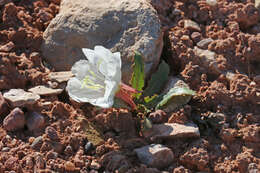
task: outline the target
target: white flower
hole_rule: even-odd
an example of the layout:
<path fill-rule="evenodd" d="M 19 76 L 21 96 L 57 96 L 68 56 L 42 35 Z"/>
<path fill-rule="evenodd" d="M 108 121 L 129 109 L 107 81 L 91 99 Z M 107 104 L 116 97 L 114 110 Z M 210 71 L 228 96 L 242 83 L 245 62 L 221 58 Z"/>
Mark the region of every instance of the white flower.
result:
<path fill-rule="evenodd" d="M 76 76 L 69 80 L 66 88 L 70 97 L 74 100 L 78 102 L 88 102 L 93 105 L 105 108 L 113 106 L 115 93 L 119 90 L 120 86 L 121 78 L 121 63 L 120 52 L 113 53 L 109 50 L 101 46 L 95 46 L 94 50 L 83 48 L 82 50 L 88 60 L 81 60 L 75 63 L 72 67 L 72 73 Z"/>

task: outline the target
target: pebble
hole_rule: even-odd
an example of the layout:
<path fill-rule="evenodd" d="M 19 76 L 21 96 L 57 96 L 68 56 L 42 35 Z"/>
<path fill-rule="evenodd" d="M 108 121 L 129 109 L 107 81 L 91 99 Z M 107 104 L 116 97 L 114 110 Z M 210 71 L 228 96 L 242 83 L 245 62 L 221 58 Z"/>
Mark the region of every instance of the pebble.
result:
<path fill-rule="evenodd" d="M 93 149 L 93 143 L 91 142 L 87 142 L 85 146 L 84 145 L 84 149 L 85 153 L 87 153 Z"/>
<path fill-rule="evenodd" d="M 39 85 L 41 86 L 36 86 L 32 88 L 31 87 L 28 91 L 33 93 L 36 94 L 40 95 L 40 96 L 42 95 L 44 96 L 57 95 L 59 94 L 64 90 L 59 88 L 57 89 L 55 89 L 47 87 L 43 85 Z"/>
<path fill-rule="evenodd" d="M 10 41 L 11 42 L 9 42 L 6 44 L 2 46 L 0 46 L 0 51 L 3 52 L 8 52 L 12 50 L 15 46 L 15 44 L 14 43 Z"/>
<path fill-rule="evenodd" d="M 32 92 L 27 92 L 22 89 L 12 89 L 5 93 L 4 93 L 3 97 L 10 103 L 12 107 L 21 107 L 27 105 L 33 104 L 37 102 L 36 101 L 40 99 L 40 96 L 38 94 L 30 93 Z"/>
<path fill-rule="evenodd" d="M 208 45 L 214 40 L 210 38 L 205 38 L 207 39 L 204 39 L 198 42 L 197 45 L 199 48 L 204 49 L 208 49 Z"/>
<path fill-rule="evenodd" d="M 191 20 L 187 19 L 189 20 L 185 20 L 184 23 L 184 28 L 191 30 L 197 31 L 200 32 L 201 30 L 200 26 L 195 22 Z"/>
<path fill-rule="evenodd" d="M 52 147 L 54 151 L 58 153 L 62 153 L 64 149 L 64 145 L 62 143 L 58 142 L 56 142 L 52 141 L 51 144 Z"/>
<path fill-rule="evenodd" d="M 39 155 L 35 157 L 35 163 L 37 168 L 40 169 L 44 169 L 45 167 L 45 162 L 42 156 L 40 155 Z"/>
<path fill-rule="evenodd" d="M 182 124 L 174 123 L 166 123 L 162 124 L 154 124 L 151 129 L 150 129 L 143 133 L 143 134 L 146 138 L 150 138 L 152 140 L 161 139 L 165 139 L 184 138 L 196 138 L 200 137 L 200 134 L 199 129 L 197 125 L 193 123 Z"/>
<path fill-rule="evenodd" d="M 162 110 L 156 110 L 156 111 L 149 114 L 149 118 L 152 122 L 153 123 L 162 123 L 167 121 L 167 114 Z"/>
<path fill-rule="evenodd" d="M 48 126 L 45 130 L 45 132 L 50 139 L 54 141 L 60 140 L 59 139 L 56 129 L 50 126 Z"/>
<path fill-rule="evenodd" d="M 58 157 L 58 153 L 57 152 L 50 151 L 46 154 L 46 158 L 49 160 L 50 159 L 56 159 Z"/>
<path fill-rule="evenodd" d="M 4 166 L 5 164 L 5 169 L 6 169 L 9 170 L 7 169 L 11 170 L 16 163 L 17 161 L 18 163 L 18 159 L 15 157 L 10 156 L 10 157 L 7 161 L 6 159 Z"/>
<path fill-rule="evenodd" d="M 39 129 L 42 127 L 43 127 L 43 126 L 45 122 L 44 117 L 40 114 L 36 112 L 33 112 L 29 114 L 27 119 L 26 124 L 29 130 L 31 131 Z"/>
<path fill-rule="evenodd" d="M 71 156 L 73 154 L 73 150 L 71 146 L 69 145 L 67 146 L 66 147 L 64 151 L 64 154 L 68 156 Z"/>
<path fill-rule="evenodd" d="M 48 78 L 49 80 L 54 81 L 59 83 L 66 82 L 71 78 L 74 76 L 71 71 L 62 71 L 60 72 L 53 72 L 49 73 Z"/>
<path fill-rule="evenodd" d="M 134 150 L 136 153 L 140 162 L 147 165 L 151 167 L 158 168 L 163 168 L 168 166 L 173 162 L 174 156 L 172 150 L 169 148 L 160 144 L 151 144 Z"/>
<path fill-rule="evenodd" d="M 9 107 L 7 102 L 5 100 L 0 91 L 0 116 L 4 117 L 5 116 L 7 115 L 9 111 Z"/>
<path fill-rule="evenodd" d="M 13 109 L 10 113 L 3 121 L 3 128 L 8 131 L 13 131 L 23 128 L 25 124 L 25 118 L 24 113 L 20 108 L 17 108 Z"/>
<path fill-rule="evenodd" d="M 215 0 L 206 0 L 206 3 L 211 6 L 216 6 L 217 5 L 217 1 Z"/>
<path fill-rule="evenodd" d="M 69 161 L 68 161 L 63 165 L 65 166 L 65 170 L 68 171 L 74 171 L 75 170 L 75 166 L 74 163 L 73 163 Z"/>
<path fill-rule="evenodd" d="M 8 147 L 3 147 L 2 150 L 2 152 L 7 152 L 11 149 Z"/>
<path fill-rule="evenodd" d="M 33 149 L 38 150 L 40 149 L 43 143 L 43 138 L 44 137 L 40 136 L 36 138 L 35 138 L 32 144 L 31 145 L 31 146 Z"/>
<path fill-rule="evenodd" d="M 96 160 L 92 160 L 92 161 L 90 165 L 91 170 L 92 169 L 99 170 L 101 166 Z"/>

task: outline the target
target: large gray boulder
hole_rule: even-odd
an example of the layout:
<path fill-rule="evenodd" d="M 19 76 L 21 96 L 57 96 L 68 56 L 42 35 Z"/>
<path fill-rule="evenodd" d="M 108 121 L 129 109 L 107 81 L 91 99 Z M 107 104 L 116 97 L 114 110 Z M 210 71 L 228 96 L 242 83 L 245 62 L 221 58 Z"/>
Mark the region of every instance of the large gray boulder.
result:
<path fill-rule="evenodd" d="M 44 40 L 42 47 L 44 58 L 56 71 L 70 70 L 71 66 L 77 61 L 85 57 L 80 48 L 89 48 L 93 49 L 95 45 L 101 45 L 109 49 L 113 52 L 117 51 L 121 52 L 122 63 L 123 81 L 128 82 L 131 76 L 130 74 L 134 51 L 139 51 L 144 57 L 146 76 L 150 72 L 153 67 L 157 66 L 161 53 L 163 45 L 162 34 L 159 19 L 155 10 L 146 0 L 108 0 L 104 1 L 96 0 L 62 0 L 59 14 L 53 19 L 43 34 Z"/>

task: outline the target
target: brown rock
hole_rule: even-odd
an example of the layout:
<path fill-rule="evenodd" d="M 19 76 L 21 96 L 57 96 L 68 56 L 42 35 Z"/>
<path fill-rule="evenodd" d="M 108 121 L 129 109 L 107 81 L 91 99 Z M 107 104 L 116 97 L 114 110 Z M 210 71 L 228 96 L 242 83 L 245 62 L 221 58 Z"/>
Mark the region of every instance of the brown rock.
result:
<path fill-rule="evenodd" d="M 69 161 L 68 161 L 63 165 L 65 166 L 65 170 L 68 171 L 74 171 L 75 170 L 75 166 L 74 163 L 73 163 Z"/>
<path fill-rule="evenodd" d="M 154 124 L 152 128 L 144 132 L 143 135 L 147 138 L 151 138 L 152 140 L 161 139 L 165 139 L 184 138 L 196 138 L 200 137 L 200 133 L 198 128 L 196 124 L 190 123 L 185 124 L 169 123 L 165 123 L 163 124 Z"/>
<path fill-rule="evenodd" d="M 2 117 L 6 116 L 9 112 L 9 108 L 8 104 L 5 100 L 0 91 L 0 117 Z"/>
<path fill-rule="evenodd" d="M 162 110 L 156 110 L 156 111 L 149 114 L 149 119 L 154 123 L 163 123 L 167 121 L 167 114 Z"/>
<path fill-rule="evenodd" d="M 37 112 L 34 112 L 30 113 L 27 117 L 26 124 L 29 130 L 31 131 L 39 129 L 42 127 L 43 127 L 44 123 L 45 123 L 44 118 L 41 114 L 38 114 Z"/>
<path fill-rule="evenodd" d="M 57 133 L 56 129 L 50 126 L 48 126 L 45 130 L 45 132 L 50 139 L 55 141 L 59 140 L 59 137 Z"/>
<path fill-rule="evenodd" d="M 13 42 L 8 42 L 8 43 L 0 47 L 0 52 L 8 52 L 12 50 L 15 46 Z"/>
<path fill-rule="evenodd" d="M 13 109 L 9 115 L 4 119 L 3 124 L 4 129 L 8 131 L 13 131 L 23 128 L 25 124 L 25 117 L 23 112 L 20 108 L 16 108 L 14 109 Z"/>

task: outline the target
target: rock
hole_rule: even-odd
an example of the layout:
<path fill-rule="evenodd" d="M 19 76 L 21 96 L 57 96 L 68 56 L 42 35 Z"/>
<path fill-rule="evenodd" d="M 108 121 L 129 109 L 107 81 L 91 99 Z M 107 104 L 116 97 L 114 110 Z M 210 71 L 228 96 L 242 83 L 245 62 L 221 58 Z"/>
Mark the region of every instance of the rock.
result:
<path fill-rule="evenodd" d="M 43 137 L 42 136 L 38 136 L 38 137 L 34 139 L 33 143 L 31 144 L 31 148 L 36 149 L 34 150 L 39 150 L 41 147 L 43 143 Z"/>
<path fill-rule="evenodd" d="M 254 81 L 258 84 L 260 84 L 260 75 L 258 75 L 254 77 Z"/>
<path fill-rule="evenodd" d="M 54 159 L 54 160 L 58 157 L 58 153 L 57 152 L 49 151 L 46 156 L 46 157 L 49 161 L 49 159 Z"/>
<path fill-rule="evenodd" d="M 28 91 L 33 93 L 36 94 L 41 95 L 39 96 L 44 95 L 42 96 L 56 95 L 60 94 L 63 90 L 64 89 L 58 89 L 60 88 L 56 89 L 51 88 L 41 85 L 39 86 L 37 86 L 29 89 Z"/>
<path fill-rule="evenodd" d="M 9 108 L 8 104 L 5 100 L 0 91 L 0 117 L 5 117 L 9 112 Z"/>
<path fill-rule="evenodd" d="M 149 118 L 152 122 L 153 123 L 163 123 L 167 121 L 167 114 L 162 110 L 156 110 L 156 111 L 149 114 Z"/>
<path fill-rule="evenodd" d="M 35 156 L 35 164 L 38 169 L 44 169 L 45 167 L 45 162 L 42 155 L 39 155 Z"/>
<path fill-rule="evenodd" d="M 220 74 L 221 72 L 222 71 L 218 68 L 218 64 L 216 60 L 216 53 L 208 50 L 204 50 L 199 48 L 195 46 L 195 48 L 193 49 L 196 56 L 198 56 L 200 59 L 201 65 L 205 67 L 203 68 L 209 69 L 207 70 L 214 74 Z"/>
<path fill-rule="evenodd" d="M 3 124 L 3 128 L 8 131 L 13 131 L 23 128 L 25 124 L 25 118 L 24 113 L 20 108 L 16 108 L 12 110 L 8 116 L 4 119 Z"/>
<path fill-rule="evenodd" d="M 214 130 L 218 130 L 216 129 L 220 130 L 224 124 L 226 119 L 226 118 L 225 114 L 221 113 L 210 113 L 206 120 L 209 125 L 210 123 L 210 125 L 213 129 Z"/>
<path fill-rule="evenodd" d="M 36 94 L 29 92 L 27 92 L 22 89 L 12 89 L 5 93 L 4 93 L 3 97 L 10 103 L 12 107 L 21 107 L 27 105 L 33 104 L 37 102 L 36 101 L 40 99 L 40 96 Z"/>
<path fill-rule="evenodd" d="M 7 152 L 11 149 L 8 147 L 3 147 L 1 151 L 3 152 Z"/>
<path fill-rule="evenodd" d="M 48 78 L 49 80 L 60 83 L 67 82 L 71 77 L 72 79 L 73 75 L 71 71 L 63 71 L 61 72 L 53 72 L 49 73 Z"/>
<path fill-rule="evenodd" d="M 85 153 L 87 153 L 93 149 L 93 143 L 91 142 L 87 142 L 85 146 L 84 145 L 84 149 Z"/>
<path fill-rule="evenodd" d="M 71 146 L 69 145 L 65 147 L 64 154 L 68 156 L 71 156 L 73 154 L 73 150 Z"/>
<path fill-rule="evenodd" d="M 56 129 L 50 126 L 48 126 L 45 130 L 45 132 L 50 139 L 54 141 L 60 140 L 59 139 Z"/>
<path fill-rule="evenodd" d="M 200 32 L 201 30 L 200 26 L 195 22 L 191 20 L 185 20 L 184 23 L 184 28 L 191 30 Z"/>
<path fill-rule="evenodd" d="M 199 48 L 204 49 L 208 49 L 208 45 L 214 40 L 210 38 L 205 38 L 207 39 L 204 39 L 198 42 L 197 45 Z"/>
<path fill-rule="evenodd" d="M 168 166 L 169 165 L 173 162 L 174 157 L 173 153 L 171 149 L 160 144 L 152 144 L 133 150 L 135 151 L 137 155 L 139 160 L 143 163 L 151 167 L 159 168 L 163 168 Z"/>
<path fill-rule="evenodd" d="M 17 164 L 18 160 L 18 158 L 11 156 L 10 155 L 10 159 L 9 157 L 7 161 L 6 159 L 4 166 L 5 165 L 6 170 L 12 170 L 13 167 L 15 167 L 13 166 Z"/>
<path fill-rule="evenodd" d="M 208 5 L 213 7 L 217 5 L 217 0 L 206 0 L 206 2 Z"/>
<path fill-rule="evenodd" d="M 162 50 L 163 44 L 161 28 L 159 18 L 155 9 L 145 0 L 123 0 L 119 1 L 109 0 L 100 2 L 99 0 L 85 0 L 83 4 L 81 0 L 67 0 L 61 2 L 59 14 L 54 18 L 48 26 L 43 35 L 44 40 L 42 46 L 43 55 L 47 62 L 58 71 L 69 70 L 74 63 L 80 59 L 84 59 L 86 58 L 82 52 L 81 48 L 89 48 L 93 49 L 95 45 L 101 45 L 112 50 L 112 52 L 121 52 L 122 64 L 122 78 L 125 82 L 129 81 L 134 50 L 138 51 L 143 55 L 146 75 L 151 71 L 152 67 L 157 66 Z"/>
<path fill-rule="evenodd" d="M 11 42 L 9 42 L 6 44 L 2 46 L 0 46 L 0 52 L 8 52 L 12 50 L 15 46 L 15 44 L 14 43 L 10 41 Z"/>
<path fill-rule="evenodd" d="M 126 156 L 122 153 L 118 151 L 112 151 L 103 155 L 100 160 L 102 167 L 106 168 L 104 169 L 106 170 L 110 170 L 112 172 L 127 172 L 131 166 L 130 165 L 129 161 L 128 161 Z"/>
<path fill-rule="evenodd" d="M 65 170 L 68 171 L 74 171 L 75 170 L 75 166 L 74 163 L 73 163 L 69 161 L 68 161 L 63 165 L 65 166 Z"/>
<path fill-rule="evenodd" d="M 43 127 L 43 126 L 45 122 L 44 117 L 40 114 L 36 112 L 34 112 L 30 113 L 27 117 L 26 124 L 29 130 L 31 131 L 39 129 L 42 127 Z"/>
<path fill-rule="evenodd" d="M 64 145 L 62 143 L 58 142 L 55 142 L 53 141 L 49 143 L 53 150 L 58 153 L 62 153 L 64 149 Z"/>
<path fill-rule="evenodd" d="M 151 129 L 148 130 L 143 133 L 146 138 L 150 138 L 153 140 L 160 139 L 164 139 L 183 138 L 196 138 L 200 137 L 200 134 L 199 129 L 196 124 L 190 123 L 185 124 L 169 123 L 165 123 L 163 124 L 154 124 Z"/>
<path fill-rule="evenodd" d="M 255 8 L 259 8 L 260 6 L 260 0 L 255 0 Z"/>
<path fill-rule="evenodd" d="M 90 169 L 93 169 L 98 170 L 102 167 L 101 166 L 96 160 L 92 160 L 91 164 L 90 165 Z"/>

